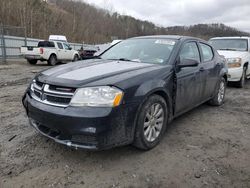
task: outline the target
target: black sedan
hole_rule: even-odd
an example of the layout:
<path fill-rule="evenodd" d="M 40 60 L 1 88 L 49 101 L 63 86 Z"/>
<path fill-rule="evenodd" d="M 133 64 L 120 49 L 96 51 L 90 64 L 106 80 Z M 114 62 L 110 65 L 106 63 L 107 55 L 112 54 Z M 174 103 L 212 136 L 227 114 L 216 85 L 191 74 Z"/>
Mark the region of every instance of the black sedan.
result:
<path fill-rule="evenodd" d="M 36 76 L 26 91 L 22 101 L 27 113 L 31 125 L 43 135 L 50 138 L 59 143 L 76 148 L 81 148 L 97 150 L 130 144 L 142 149 L 148 150 L 156 146 L 162 138 L 167 127 L 174 118 L 205 102 L 218 106 L 224 103 L 227 75 L 227 71 L 224 58 L 220 56 L 207 42 L 197 38 L 178 36 L 147 36 L 133 38 L 120 42 L 93 59 L 71 63 L 46 70 Z"/>

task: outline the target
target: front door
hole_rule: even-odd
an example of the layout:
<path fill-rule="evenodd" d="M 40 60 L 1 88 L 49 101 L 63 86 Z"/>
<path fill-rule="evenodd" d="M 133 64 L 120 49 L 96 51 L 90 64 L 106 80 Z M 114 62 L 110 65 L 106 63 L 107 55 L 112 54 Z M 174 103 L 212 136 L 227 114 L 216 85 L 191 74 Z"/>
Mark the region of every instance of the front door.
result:
<path fill-rule="evenodd" d="M 64 59 L 64 55 L 62 54 L 64 54 L 64 50 L 63 45 L 61 42 L 57 42 L 58 50 L 57 56 L 58 60 L 63 60 Z"/>
<path fill-rule="evenodd" d="M 199 62 L 199 65 L 195 67 L 187 67 L 177 70 L 176 75 L 177 79 L 176 98 L 176 102 L 175 109 L 176 115 L 177 115 L 193 107 L 199 103 L 201 99 L 201 85 L 202 85 L 200 77 L 201 76 L 200 71 L 201 66 L 200 65 L 201 59 L 198 47 L 196 42 L 190 41 L 192 42 L 187 42 L 182 46 L 179 57 L 179 62 L 183 59 L 190 59 L 195 60 Z"/>
<path fill-rule="evenodd" d="M 70 47 L 67 43 L 63 43 L 64 49 L 64 60 L 73 60 L 73 52 Z"/>

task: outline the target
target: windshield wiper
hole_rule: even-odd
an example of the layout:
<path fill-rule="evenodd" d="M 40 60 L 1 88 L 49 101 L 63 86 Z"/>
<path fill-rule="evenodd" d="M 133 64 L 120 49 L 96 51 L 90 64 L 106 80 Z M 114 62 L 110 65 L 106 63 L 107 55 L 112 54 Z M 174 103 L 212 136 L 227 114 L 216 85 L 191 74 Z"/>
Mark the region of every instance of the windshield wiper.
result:
<path fill-rule="evenodd" d="M 92 56 L 91 59 L 103 59 L 99 56 Z"/>
<path fill-rule="evenodd" d="M 123 61 L 136 62 L 141 62 L 138 60 L 132 60 L 125 58 L 119 58 L 115 59 L 109 59 L 107 60 L 112 60 Z"/>
<path fill-rule="evenodd" d="M 236 51 L 236 49 L 228 48 L 223 48 L 218 50 L 225 50 L 232 51 Z"/>

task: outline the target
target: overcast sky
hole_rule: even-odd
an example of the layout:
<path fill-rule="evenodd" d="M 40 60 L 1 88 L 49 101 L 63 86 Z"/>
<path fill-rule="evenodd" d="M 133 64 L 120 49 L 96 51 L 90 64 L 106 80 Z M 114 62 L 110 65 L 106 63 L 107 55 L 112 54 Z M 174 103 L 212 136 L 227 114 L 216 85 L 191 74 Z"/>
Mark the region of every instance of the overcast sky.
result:
<path fill-rule="evenodd" d="M 200 23 L 223 23 L 229 26 L 237 28 L 244 31 L 250 32 L 250 0 L 82 0 L 84 1 L 102 8 L 118 12 L 118 13 L 132 16 L 143 20 L 147 20 L 161 26 L 189 25 Z"/>

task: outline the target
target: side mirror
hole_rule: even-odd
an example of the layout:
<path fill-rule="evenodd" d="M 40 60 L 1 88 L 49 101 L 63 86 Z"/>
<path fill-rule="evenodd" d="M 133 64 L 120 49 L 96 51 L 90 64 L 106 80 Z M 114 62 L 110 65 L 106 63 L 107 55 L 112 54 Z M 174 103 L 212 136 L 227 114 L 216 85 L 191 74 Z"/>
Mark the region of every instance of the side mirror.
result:
<path fill-rule="evenodd" d="M 69 47 L 69 50 L 72 50 L 72 47 Z"/>
<path fill-rule="evenodd" d="M 180 63 L 178 65 L 178 67 L 182 68 L 185 67 L 194 67 L 199 65 L 199 62 L 195 60 L 191 59 L 184 59 L 180 60 Z"/>

